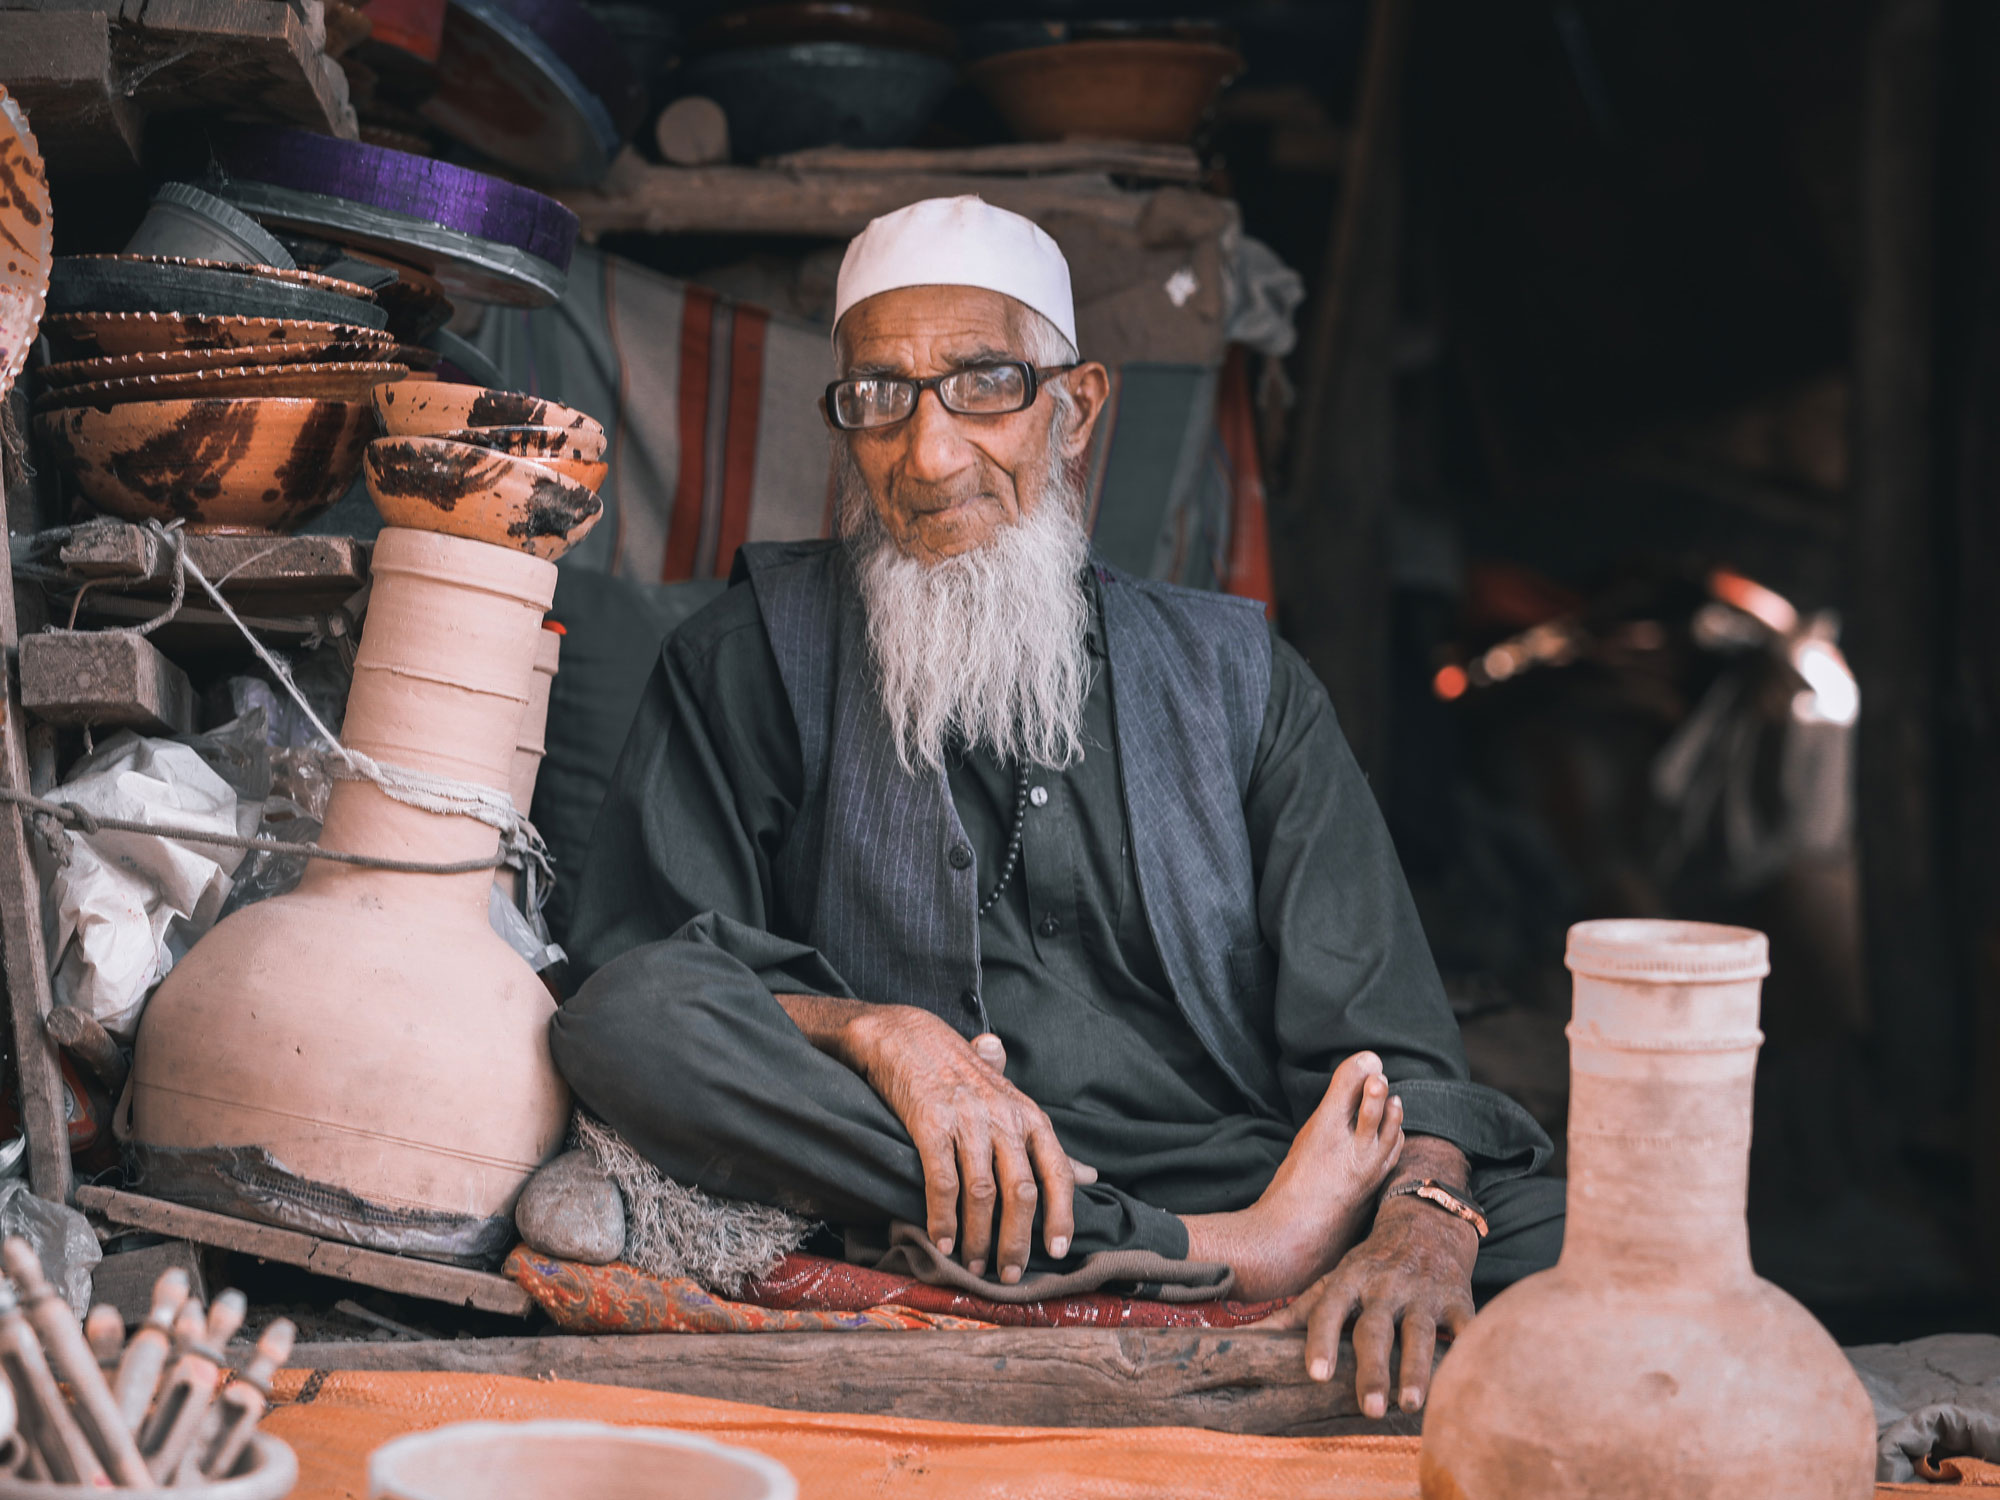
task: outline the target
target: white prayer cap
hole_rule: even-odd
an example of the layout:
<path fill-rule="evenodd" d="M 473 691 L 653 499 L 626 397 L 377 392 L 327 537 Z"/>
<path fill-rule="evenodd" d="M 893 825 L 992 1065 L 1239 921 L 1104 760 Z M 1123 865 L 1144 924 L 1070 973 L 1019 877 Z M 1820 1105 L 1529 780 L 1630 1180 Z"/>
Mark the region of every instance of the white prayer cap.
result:
<path fill-rule="evenodd" d="M 871 221 L 847 248 L 837 279 L 835 326 L 855 304 L 883 292 L 913 286 L 942 285 L 978 287 L 1008 295 L 1045 316 L 1074 347 L 1076 336 L 1069 268 L 1056 242 L 1028 218 L 988 204 L 975 195 L 926 199 Z"/>

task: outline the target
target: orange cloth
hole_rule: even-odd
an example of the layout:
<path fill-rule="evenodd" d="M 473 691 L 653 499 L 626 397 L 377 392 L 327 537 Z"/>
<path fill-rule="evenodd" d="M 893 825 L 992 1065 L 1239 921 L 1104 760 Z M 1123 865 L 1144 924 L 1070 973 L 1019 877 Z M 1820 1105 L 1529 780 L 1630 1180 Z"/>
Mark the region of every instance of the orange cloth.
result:
<path fill-rule="evenodd" d="M 375 1448 L 403 1434 L 462 1421 L 576 1419 L 676 1428 L 766 1452 L 793 1470 L 803 1500 L 1203 1500 L 1418 1500 L 1418 1439 L 1405 1437 L 1263 1438 L 1179 1428 L 1083 1429 L 1016 1428 L 796 1411 L 583 1383 L 444 1373 L 289 1372 L 280 1373 L 265 1427 L 297 1451 L 301 1476 L 291 1500 L 366 1500 L 366 1458 Z M 1916 1484 L 1878 1486 L 1878 1500 L 1937 1488 Z M 966 1392 L 968 1410 L 978 1407 L 978 1392 Z"/>
<path fill-rule="evenodd" d="M 1396 1437 L 1282 1439 L 1229 1435 L 1184 1428 L 1086 1429 L 1015 1428 L 788 1411 L 701 1398 L 569 1382 L 439 1373 L 290 1372 L 281 1373 L 275 1394 L 280 1403 L 263 1424 L 298 1452 L 302 1475 L 291 1500 L 364 1500 L 367 1454 L 395 1436 L 460 1421 L 564 1418 L 671 1427 L 762 1450 L 788 1466 L 799 1480 L 801 1500 L 1001 1500 L 1190 1500 L 1226 1497 L 1230 1500 L 1417 1500 L 1417 1439 Z M 967 1410 L 978 1409 L 978 1391 L 966 1391 Z"/>

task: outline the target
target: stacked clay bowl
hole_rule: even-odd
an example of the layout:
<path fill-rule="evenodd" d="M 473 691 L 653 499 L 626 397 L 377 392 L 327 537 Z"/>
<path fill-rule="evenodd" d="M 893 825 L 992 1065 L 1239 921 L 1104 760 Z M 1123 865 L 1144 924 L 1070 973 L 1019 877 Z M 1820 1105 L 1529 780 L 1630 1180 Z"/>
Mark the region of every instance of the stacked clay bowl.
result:
<path fill-rule="evenodd" d="M 429 382 L 405 386 L 385 385 L 374 391 L 374 413 L 383 435 L 366 446 L 365 481 L 378 510 L 388 525 L 441 532 L 526 552 L 553 562 L 583 538 L 603 514 L 598 492 L 608 471 L 605 429 L 586 414 L 541 398 L 469 385 Z"/>
<path fill-rule="evenodd" d="M 369 393 L 385 381 L 400 379 L 428 356 L 400 348 L 371 292 L 350 282 L 294 269 L 145 255 L 67 257 L 57 261 L 43 326 L 57 358 L 40 369 L 35 428 L 45 451 L 91 507 L 130 520 L 182 521 L 193 531 L 280 533 L 296 529 L 333 503 L 353 481 L 373 429 Z"/>

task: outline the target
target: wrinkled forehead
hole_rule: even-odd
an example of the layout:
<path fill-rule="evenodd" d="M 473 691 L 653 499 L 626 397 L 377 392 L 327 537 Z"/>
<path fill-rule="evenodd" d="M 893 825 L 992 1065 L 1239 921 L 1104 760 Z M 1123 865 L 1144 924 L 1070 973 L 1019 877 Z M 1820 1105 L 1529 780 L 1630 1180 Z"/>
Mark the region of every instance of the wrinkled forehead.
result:
<path fill-rule="evenodd" d="M 1023 358 L 1026 307 L 1014 298 L 983 288 L 940 285 L 899 288 L 875 295 L 849 308 L 836 329 L 836 358 L 841 375 L 891 373 L 922 375 L 989 360 Z"/>

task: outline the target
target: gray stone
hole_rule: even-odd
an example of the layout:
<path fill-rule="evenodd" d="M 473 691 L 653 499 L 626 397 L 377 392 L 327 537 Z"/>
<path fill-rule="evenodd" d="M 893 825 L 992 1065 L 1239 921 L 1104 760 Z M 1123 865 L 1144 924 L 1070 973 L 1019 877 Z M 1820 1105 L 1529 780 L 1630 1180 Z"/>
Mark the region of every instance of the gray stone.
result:
<path fill-rule="evenodd" d="M 571 1150 L 538 1170 L 528 1181 L 515 1207 L 515 1221 L 523 1239 L 533 1251 L 550 1257 L 595 1265 L 617 1260 L 623 1252 L 626 1235 L 625 1210 L 619 1190 L 587 1152 Z"/>

